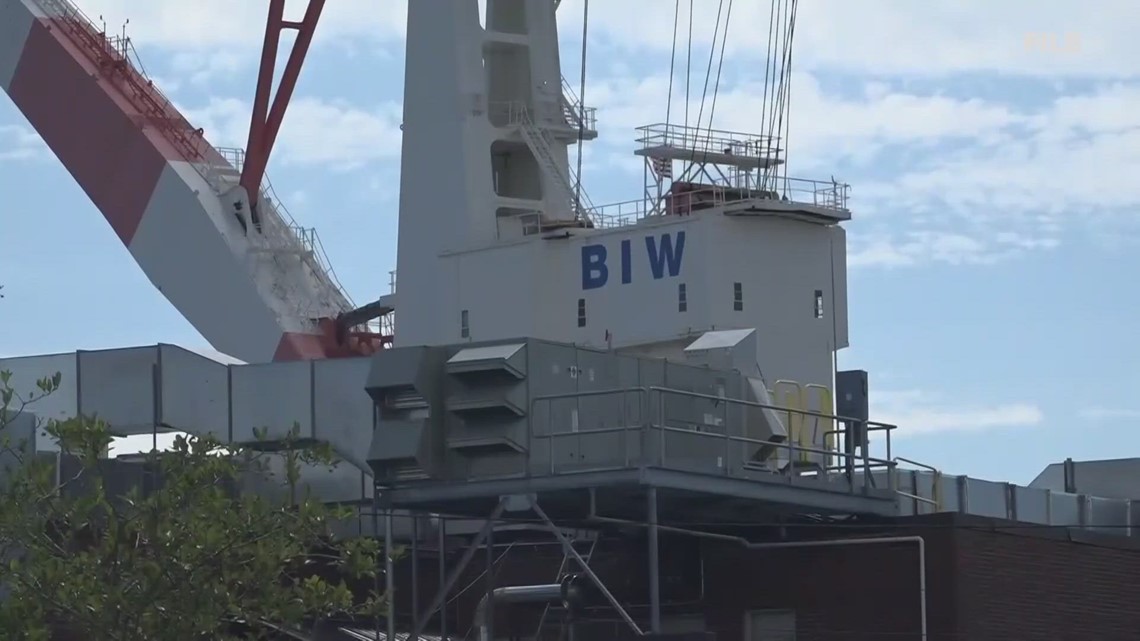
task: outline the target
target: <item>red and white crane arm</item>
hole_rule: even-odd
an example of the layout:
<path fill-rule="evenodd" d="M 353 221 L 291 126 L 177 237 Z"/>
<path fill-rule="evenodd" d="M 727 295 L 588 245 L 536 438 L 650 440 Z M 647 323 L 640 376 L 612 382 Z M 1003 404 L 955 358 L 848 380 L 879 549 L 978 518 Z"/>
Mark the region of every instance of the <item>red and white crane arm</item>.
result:
<path fill-rule="evenodd" d="M 392 310 L 376 305 L 355 308 L 329 268 L 316 234 L 295 224 L 264 180 L 265 167 L 325 0 L 311 0 L 301 22 L 284 21 L 282 0 L 270 0 L 268 27 L 246 151 L 216 148 L 174 108 L 138 66 L 128 39 L 108 36 L 68 0 L 0 0 L 0 85 L 99 210 L 151 281 L 215 349 L 249 362 L 330 357 L 369 353 L 389 343 L 391 337 L 361 330 L 365 323 Z M 274 101 L 269 100 L 280 31 L 293 28 L 299 32 Z"/>

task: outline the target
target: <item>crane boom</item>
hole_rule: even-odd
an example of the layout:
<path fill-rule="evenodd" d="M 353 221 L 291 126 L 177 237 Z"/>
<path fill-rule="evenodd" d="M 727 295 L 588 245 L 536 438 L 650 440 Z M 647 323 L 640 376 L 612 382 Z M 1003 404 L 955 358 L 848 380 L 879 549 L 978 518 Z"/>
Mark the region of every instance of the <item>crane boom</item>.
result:
<path fill-rule="evenodd" d="M 262 130 L 259 145 L 248 157 L 240 150 L 216 148 L 171 104 L 141 70 L 128 38 L 108 36 L 68 0 L 0 0 L 0 85 L 92 201 L 151 281 L 215 349 L 249 362 L 320 358 L 369 352 L 390 342 L 390 336 L 347 334 L 338 319 L 355 308 L 329 268 L 314 232 L 297 226 L 266 183 L 259 185 L 271 144 Z M 255 186 L 252 194 L 241 184 L 245 168 L 245 184 Z M 284 106 L 273 108 L 279 122 Z"/>

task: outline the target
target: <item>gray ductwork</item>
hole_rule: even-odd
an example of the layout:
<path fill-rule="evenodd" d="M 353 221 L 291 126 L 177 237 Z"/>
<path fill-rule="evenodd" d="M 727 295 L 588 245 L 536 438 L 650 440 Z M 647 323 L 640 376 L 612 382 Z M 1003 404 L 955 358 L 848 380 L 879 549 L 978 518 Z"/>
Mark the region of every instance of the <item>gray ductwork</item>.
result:
<path fill-rule="evenodd" d="M 494 589 L 480 600 L 475 611 L 475 623 L 478 627 L 478 641 L 491 641 L 491 635 L 493 612 L 492 604 L 529 603 L 556 602 L 560 601 L 569 602 L 577 599 L 576 581 L 570 576 L 561 583 L 501 587 Z"/>

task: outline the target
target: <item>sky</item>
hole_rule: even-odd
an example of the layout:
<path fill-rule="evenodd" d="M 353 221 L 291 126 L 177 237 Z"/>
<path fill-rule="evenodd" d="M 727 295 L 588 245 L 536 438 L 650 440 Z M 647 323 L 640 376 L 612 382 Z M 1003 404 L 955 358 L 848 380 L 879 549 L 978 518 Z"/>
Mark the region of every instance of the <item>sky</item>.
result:
<path fill-rule="evenodd" d="M 1140 385 L 1140 349 L 1130 335 L 1140 307 L 1132 297 L 1140 240 L 1140 52 L 1140 3 L 1130 0 L 1096 0 L 1097 11 L 1076 11 L 1070 0 L 803 0 L 797 17 L 788 146 L 790 174 L 852 184 L 849 261 L 851 347 L 840 353 L 840 367 L 869 370 L 873 419 L 898 424 L 893 452 L 957 474 L 1026 483 L 1051 461 L 1131 456 L 1140 452 L 1140 397 L 1127 391 Z M 340 280 L 357 301 L 386 293 L 395 258 L 406 1 L 331 0 L 324 16 L 268 170 L 274 186 L 297 221 L 317 227 Z M 0 98 L 0 189 L 4 244 L 0 256 L 0 356 L 164 343 L 203 347 L 205 342 L 151 285 L 94 207 L 5 96 Z M 216 146 L 242 146 L 246 139 L 266 2 L 77 0 L 79 7 L 117 32 L 125 24 L 151 77 Z M 594 1 L 588 15 L 586 103 L 598 107 L 599 138 L 586 150 L 583 182 L 595 204 L 640 197 L 642 165 L 632 154 L 635 127 L 665 119 L 675 4 L 667 0 Z M 714 125 L 721 130 L 755 131 L 760 110 L 769 4 L 762 0 L 735 1 Z M 565 75 L 576 80 L 580 74 L 582 0 L 564 0 L 559 10 Z M 694 0 L 694 78 L 703 81 L 718 0 Z M 297 0 L 287 10 L 297 17 L 304 1 Z M 686 34 L 687 0 L 679 29 Z"/>

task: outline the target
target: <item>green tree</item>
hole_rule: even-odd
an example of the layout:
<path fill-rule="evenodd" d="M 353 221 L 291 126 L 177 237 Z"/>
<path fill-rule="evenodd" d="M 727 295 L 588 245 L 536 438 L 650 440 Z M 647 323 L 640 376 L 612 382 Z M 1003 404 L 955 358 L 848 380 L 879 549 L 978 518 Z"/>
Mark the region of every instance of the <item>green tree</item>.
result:
<path fill-rule="evenodd" d="M 171 451 L 146 454 L 144 487 L 115 492 L 104 455 L 113 437 L 108 425 L 94 418 L 49 422 L 45 430 L 60 443 L 62 456 L 74 460 L 61 477 L 54 459 L 45 460 L 9 434 L 17 416 L 59 387 L 60 376 L 39 381 L 33 394 L 22 396 L 12 389 L 10 372 L 0 372 L 0 457 L 8 469 L 0 469 L 0 545 L 0 589 L 9 592 L 0 602 L 0 629 L 5 639 L 35 641 L 49 638 L 51 630 L 73 630 L 85 638 L 113 641 L 177 641 L 238 638 L 238 626 L 254 638 L 268 637 L 271 627 L 293 628 L 326 616 L 379 616 L 385 601 L 376 581 L 380 544 L 368 538 L 337 539 L 331 527 L 350 513 L 323 504 L 298 487 L 301 467 L 310 464 L 334 465 L 328 449 L 299 446 L 295 435 L 272 453 L 230 446 L 208 438 L 178 437 Z M 281 483 L 280 499 L 232 490 L 255 474 Z"/>

